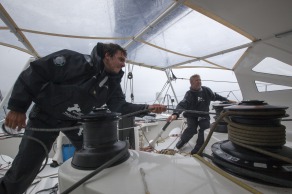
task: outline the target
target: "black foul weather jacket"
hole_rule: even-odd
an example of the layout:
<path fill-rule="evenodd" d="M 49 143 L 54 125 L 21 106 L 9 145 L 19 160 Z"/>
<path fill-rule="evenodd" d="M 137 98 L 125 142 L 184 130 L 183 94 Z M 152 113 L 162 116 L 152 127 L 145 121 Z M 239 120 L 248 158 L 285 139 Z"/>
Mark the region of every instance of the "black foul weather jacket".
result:
<path fill-rule="evenodd" d="M 177 110 L 181 109 L 182 110 L 191 110 L 198 111 L 209 112 L 209 108 L 211 100 L 212 101 L 228 101 L 228 99 L 215 93 L 209 88 L 202 85 L 201 90 L 197 91 L 191 89 L 188 91 L 186 93 L 183 100 L 179 102 L 179 103 L 176 108 Z M 185 112 L 184 115 L 186 117 L 201 117 L 205 118 L 210 119 L 210 118 L 209 114 L 197 114 Z M 177 115 L 177 118 L 182 111 L 174 111 L 175 112 L 173 113 Z"/>
<path fill-rule="evenodd" d="M 117 74 L 110 74 L 104 71 L 104 66 L 103 62 L 99 56 L 95 56 L 85 55 L 69 50 L 62 50 L 31 62 L 29 67 L 20 74 L 15 84 L 7 107 L 11 110 L 25 113 L 33 101 L 35 104 L 30 114 L 30 118 L 36 118 L 45 121 L 50 120 L 52 126 L 61 126 L 62 122 L 75 121 L 83 115 L 87 114 L 94 108 L 98 108 L 106 104 L 109 109 L 113 112 L 118 112 L 124 114 L 133 112 L 144 109 L 148 106 L 140 104 L 134 104 L 126 102 L 120 83 L 124 73 L 122 70 Z"/>

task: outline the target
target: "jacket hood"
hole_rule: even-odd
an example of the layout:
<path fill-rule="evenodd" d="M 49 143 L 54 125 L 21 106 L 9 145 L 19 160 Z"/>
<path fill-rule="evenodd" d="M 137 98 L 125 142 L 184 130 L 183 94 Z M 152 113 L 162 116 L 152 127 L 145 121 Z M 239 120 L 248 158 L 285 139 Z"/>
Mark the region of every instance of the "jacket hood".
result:
<path fill-rule="evenodd" d="M 90 57 L 91 55 L 91 59 L 93 63 L 93 65 L 97 67 L 97 73 L 102 73 L 102 72 L 104 68 L 104 64 L 102 63 L 103 55 L 103 44 L 99 42 L 100 43 L 96 43 L 98 44 L 93 48 Z"/>

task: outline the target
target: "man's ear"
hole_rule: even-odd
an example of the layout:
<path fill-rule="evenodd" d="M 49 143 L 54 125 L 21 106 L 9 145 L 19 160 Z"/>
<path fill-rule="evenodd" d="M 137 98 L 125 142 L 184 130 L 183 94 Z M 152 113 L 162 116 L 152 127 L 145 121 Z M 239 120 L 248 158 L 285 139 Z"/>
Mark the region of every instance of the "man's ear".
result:
<path fill-rule="evenodd" d="M 104 56 L 105 57 L 111 57 L 109 53 L 105 53 Z"/>
<path fill-rule="evenodd" d="M 111 56 L 110 55 L 109 53 L 105 53 L 103 61 L 104 61 L 105 68 L 107 68 L 108 64 L 109 61 Z"/>
<path fill-rule="evenodd" d="M 108 52 L 106 53 L 105 54 L 104 58 L 107 59 L 109 59 L 111 57 L 109 53 Z"/>

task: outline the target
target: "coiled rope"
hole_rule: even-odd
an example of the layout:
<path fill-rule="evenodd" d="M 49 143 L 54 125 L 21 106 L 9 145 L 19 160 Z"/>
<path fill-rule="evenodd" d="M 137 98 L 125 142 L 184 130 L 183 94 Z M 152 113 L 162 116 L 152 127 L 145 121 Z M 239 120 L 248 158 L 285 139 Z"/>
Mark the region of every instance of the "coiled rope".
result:
<path fill-rule="evenodd" d="M 197 154 L 202 156 L 202 153 L 205 148 L 210 140 L 213 133 L 215 129 L 219 122 L 223 119 L 228 123 L 228 130 L 229 140 L 233 143 L 243 147 L 254 151 L 292 164 L 292 159 L 272 152 L 257 146 L 280 146 L 284 145 L 286 141 L 285 138 L 285 126 L 281 125 L 277 127 L 263 127 L 253 126 L 235 123 L 230 120 L 229 116 L 239 115 L 242 116 L 259 116 L 257 115 L 265 116 L 269 116 L 282 115 L 286 113 L 283 109 L 278 111 L 255 112 L 239 111 L 222 111 L 212 127 L 211 126 L 210 131 L 203 145 Z"/>
<path fill-rule="evenodd" d="M 235 142 L 256 146 L 270 146 L 268 147 L 277 146 L 282 146 L 286 143 L 285 138 L 285 131 L 286 127 L 284 125 L 276 126 L 268 127 L 270 126 L 261 126 L 241 124 L 236 123 L 231 121 L 232 120 L 228 117 L 224 117 L 224 122 L 225 120 L 228 124 L 228 130 L 229 140 L 233 142 L 234 144 Z"/>

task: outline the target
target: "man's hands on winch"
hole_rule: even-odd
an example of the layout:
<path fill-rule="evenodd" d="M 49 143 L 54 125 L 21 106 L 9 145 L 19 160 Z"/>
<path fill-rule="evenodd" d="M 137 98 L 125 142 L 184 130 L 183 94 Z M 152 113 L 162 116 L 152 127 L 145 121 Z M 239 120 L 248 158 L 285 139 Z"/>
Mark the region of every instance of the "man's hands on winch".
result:
<path fill-rule="evenodd" d="M 170 115 L 167 119 L 166 121 L 168 122 L 172 122 L 172 121 L 177 119 L 177 115 L 173 114 L 174 115 Z"/>
<path fill-rule="evenodd" d="M 150 111 L 150 112 L 157 113 L 161 113 L 166 111 L 167 109 L 165 105 L 157 104 L 152 104 L 154 105 L 149 105 L 148 108 Z"/>

